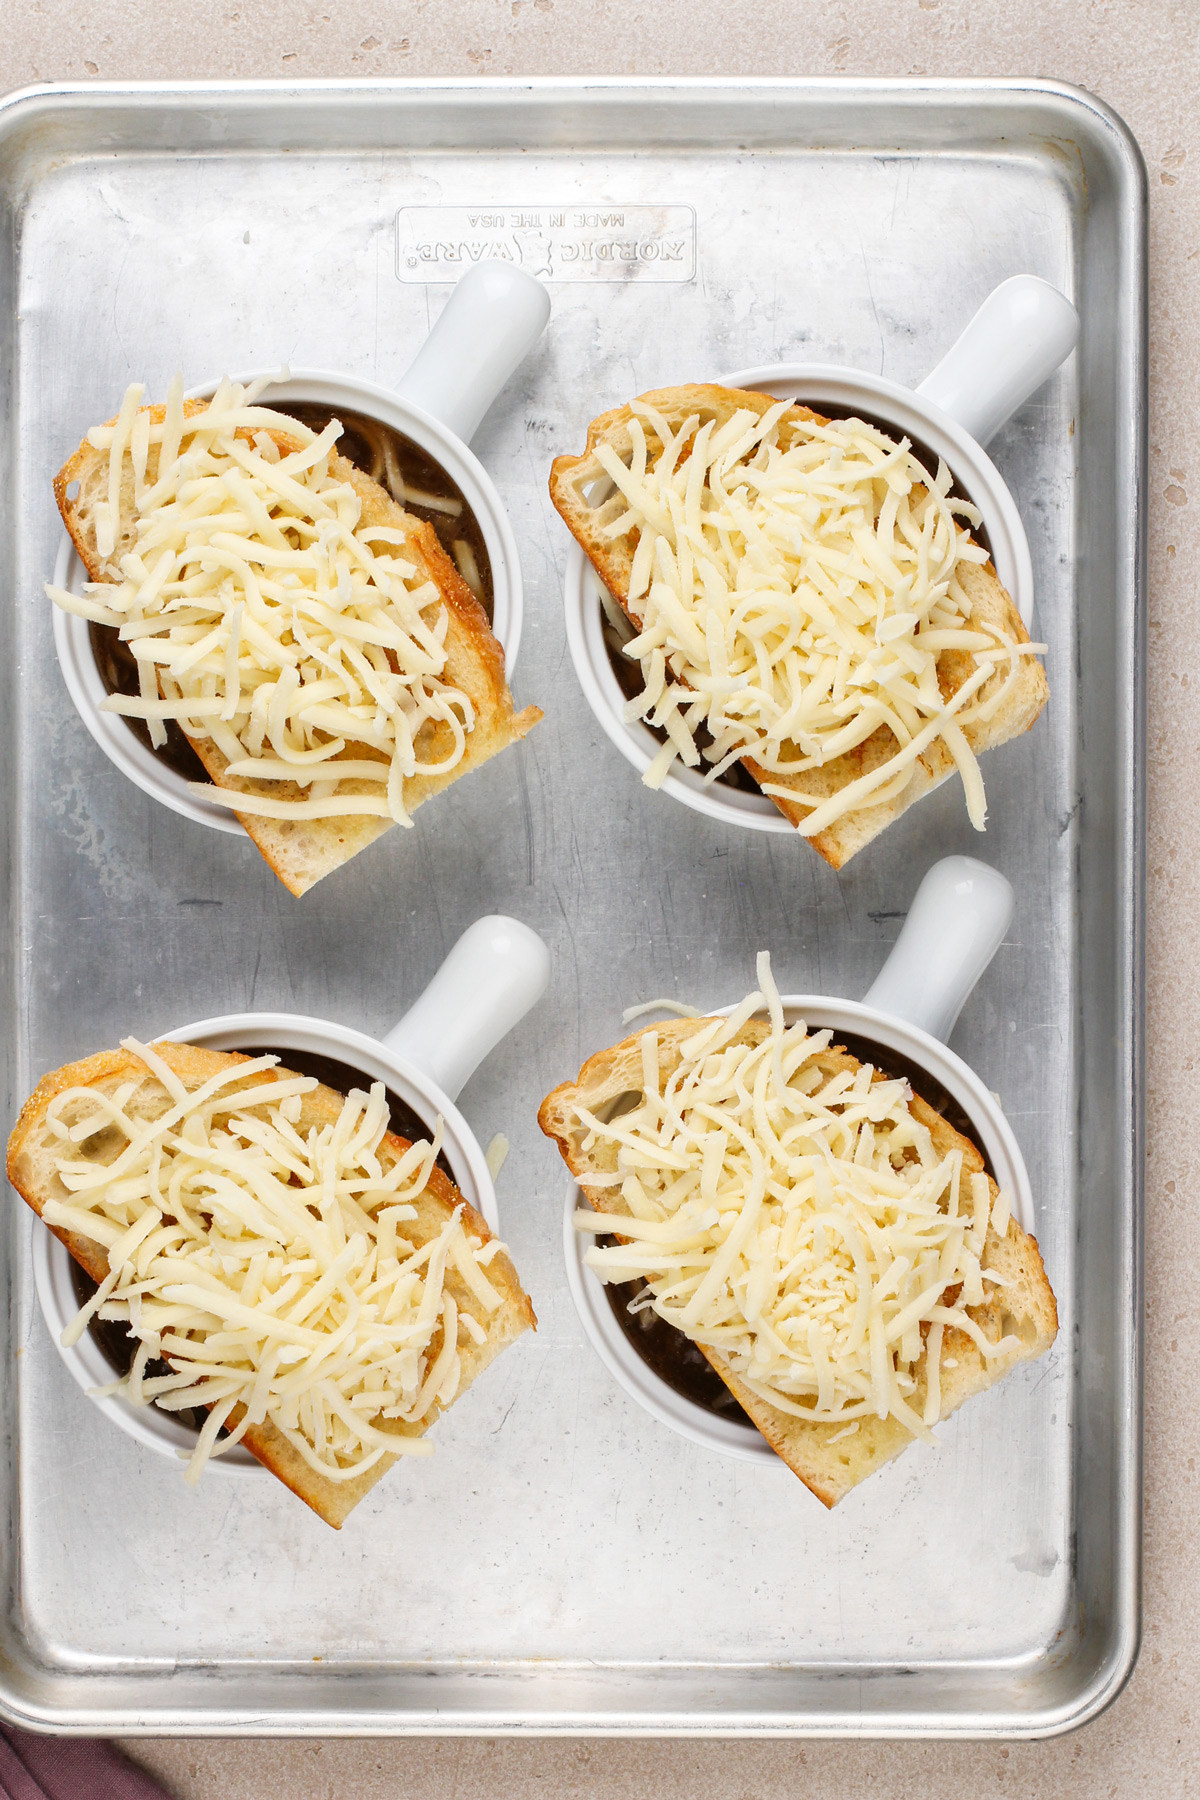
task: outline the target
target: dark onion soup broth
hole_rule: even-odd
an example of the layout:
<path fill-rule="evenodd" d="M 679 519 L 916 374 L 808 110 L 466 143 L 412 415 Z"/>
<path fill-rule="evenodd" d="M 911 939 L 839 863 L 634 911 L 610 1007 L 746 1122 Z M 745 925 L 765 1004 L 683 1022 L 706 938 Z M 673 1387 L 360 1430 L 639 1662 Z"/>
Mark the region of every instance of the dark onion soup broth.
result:
<path fill-rule="evenodd" d="M 96 665 L 107 692 L 137 697 L 140 693 L 137 661 L 127 643 L 121 640 L 117 628 L 92 622 L 89 626 L 89 637 Z M 206 769 L 178 723 L 173 720 L 164 721 L 167 742 L 159 748 L 152 745 L 148 723 L 141 719 L 123 716 L 122 723 L 159 762 L 187 781 L 208 783 Z"/>
<path fill-rule="evenodd" d="M 605 1295 L 622 1332 L 645 1364 L 677 1394 L 717 1417 L 739 1423 L 753 1423 L 697 1345 L 663 1319 L 648 1304 L 635 1312 L 629 1309 L 647 1290 L 647 1284 L 640 1280 L 605 1285 Z M 613 1244 L 616 1240 L 611 1237 L 596 1240 L 605 1247 Z"/>
<path fill-rule="evenodd" d="M 139 1342 L 124 1321 L 103 1319 L 93 1315 L 86 1329 L 113 1371 L 114 1378 L 126 1376 L 132 1366 Z M 98 1286 L 72 1256 L 71 1261 L 72 1286 L 78 1306 L 82 1308 L 94 1297 Z M 169 1415 L 188 1429 L 199 1432 L 207 1416 L 207 1407 L 194 1407 L 173 1412 Z M 162 1358 L 152 1358 L 147 1361 L 144 1373 L 145 1379 L 161 1378 L 174 1373 L 170 1365 Z"/>
<path fill-rule="evenodd" d="M 605 1295 L 622 1332 L 648 1367 L 679 1395 L 719 1417 L 745 1423 L 753 1423 L 699 1348 L 649 1307 L 631 1313 L 630 1308 L 647 1289 L 647 1284 L 641 1280 L 605 1285 Z M 995 1180 L 995 1172 L 979 1131 L 963 1108 L 924 1066 L 863 1036 L 836 1030 L 833 1044 L 892 1078 L 903 1078 L 926 1103 L 979 1150 L 987 1173 Z M 600 1244 L 613 1245 L 615 1237 L 597 1239 Z"/>
<path fill-rule="evenodd" d="M 342 1095 L 354 1088 L 369 1090 L 370 1078 L 352 1065 L 326 1055 L 270 1045 L 250 1047 L 241 1052 L 251 1058 L 269 1054 L 279 1055 L 282 1067 L 296 1074 L 310 1076 Z M 87 1329 L 117 1377 L 124 1377 L 131 1369 L 139 1341 L 123 1321 L 91 1318 Z M 409 1141 L 432 1138 L 432 1130 L 414 1109 L 389 1089 L 386 1093 L 390 1131 Z M 94 1296 L 98 1286 L 72 1257 L 72 1283 L 77 1302 L 81 1308 Z M 207 1415 L 206 1407 L 181 1410 L 170 1415 L 198 1433 Z M 174 1372 L 164 1359 L 152 1359 L 146 1364 L 146 1379 L 164 1376 Z M 455 1177 L 443 1152 L 437 1158 L 437 1168 L 453 1183 Z"/>
<path fill-rule="evenodd" d="M 344 427 L 336 450 L 387 491 L 405 510 L 432 525 L 447 556 L 473 589 L 490 622 L 493 616 L 494 592 L 492 569 L 482 530 L 455 481 L 431 456 L 407 437 L 367 415 L 348 409 L 332 410 L 316 403 L 298 402 L 286 407 L 286 416 L 297 419 L 319 434 L 335 415 Z M 114 627 L 91 623 L 88 630 L 95 662 L 107 692 L 137 697 L 140 692 L 137 661 Z M 167 743 L 159 749 L 152 745 L 147 722 L 127 717 L 122 722 L 161 763 L 186 780 L 207 783 L 207 772 L 177 721 L 165 721 Z M 427 495 L 459 509 L 450 512 L 422 501 L 417 495 Z"/>
<path fill-rule="evenodd" d="M 645 683 L 640 662 L 624 654 L 622 646 L 636 635 L 634 626 L 623 619 L 620 630 L 606 614 L 603 624 L 603 639 L 610 666 L 626 699 L 634 699 L 642 693 Z M 735 761 L 717 777 L 713 785 L 756 794 L 761 793 L 760 786 L 740 761 Z M 705 724 L 701 722 L 691 733 L 703 759 L 704 749 L 714 741 Z M 640 724 L 661 744 L 667 743 L 667 733 L 663 728 L 654 726 L 647 720 L 640 720 Z M 702 774 L 709 765 L 702 760 L 695 773 Z"/>

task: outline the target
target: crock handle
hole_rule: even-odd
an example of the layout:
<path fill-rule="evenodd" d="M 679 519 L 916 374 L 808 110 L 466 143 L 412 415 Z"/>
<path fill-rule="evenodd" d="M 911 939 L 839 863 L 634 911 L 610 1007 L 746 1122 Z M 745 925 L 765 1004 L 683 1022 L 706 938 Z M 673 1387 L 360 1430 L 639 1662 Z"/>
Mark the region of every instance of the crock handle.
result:
<path fill-rule="evenodd" d="M 383 1039 L 385 1046 L 411 1062 L 454 1101 L 479 1064 L 541 997 L 549 981 L 550 957 L 545 943 L 533 930 L 511 917 L 493 914 L 479 919 L 461 935 L 419 999 Z"/>
<path fill-rule="evenodd" d="M 1055 371 L 1075 347 L 1080 331 L 1079 315 L 1071 301 L 1055 287 L 1033 275 L 1021 274 L 1004 281 L 988 296 L 947 354 L 915 391 L 950 415 L 980 444 L 985 446 L 1009 417 Z"/>
<path fill-rule="evenodd" d="M 948 1039 L 964 1004 L 1003 941 L 1014 911 L 1013 887 L 1000 872 L 974 858 L 953 855 L 933 865 L 922 880 L 895 945 L 863 1001 L 867 1006 L 899 1017 L 944 1042 Z"/>
<path fill-rule="evenodd" d="M 440 316 L 398 386 L 399 395 L 432 414 L 465 442 L 469 442 L 496 396 L 532 348 L 549 318 L 550 298 L 541 281 L 504 261 L 483 261 L 462 275 Z"/>

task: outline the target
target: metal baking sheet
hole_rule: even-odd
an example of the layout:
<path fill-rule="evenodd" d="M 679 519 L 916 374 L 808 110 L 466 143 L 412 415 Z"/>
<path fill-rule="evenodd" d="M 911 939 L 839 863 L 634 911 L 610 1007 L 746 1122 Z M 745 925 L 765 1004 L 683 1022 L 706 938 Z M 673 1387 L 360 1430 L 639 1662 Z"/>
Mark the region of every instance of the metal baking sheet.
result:
<path fill-rule="evenodd" d="M 1139 151 L 1120 121 L 1084 93 L 1050 83 L 664 82 L 107 86 L 28 92 L 0 106 L 2 683 L 5 1117 L 47 1067 L 178 1018 L 261 1005 L 387 1029 L 470 920 L 508 910 L 544 933 L 555 956 L 551 993 L 463 1092 L 462 1107 L 483 1140 L 503 1129 L 514 1146 L 499 1185 L 504 1229 L 542 1320 L 439 1426 L 434 1460 L 392 1471 L 336 1537 L 284 1492 L 212 1480 L 191 1493 L 171 1468 L 110 1429 L 64 1372 L 35 1305 L 26 1210 L 4 1209 L 0 1705 L 28 1725 L 95 1732 L 1050 1733 L 1083 1721 L 1115 1695 L 1133 1663 L 1138 1635 L 1144 176 Z M 562 1165 L 533 1122 L 540 1096 L 621 1031 L 621 1006 L 666 992 L 704 1005 L 740 997 L 765 946 L 786 989 L 861 994 L 878 968 L 925 865 L 954 849 L 984 854 L 1016 883 L 1012 935 L 965 1011 L 953 1043 L 1002 1097 L 1028 1161 L 1062 1328 L 1058 1343 L 827 1514 L 787 1473 L 703 1454 L 645 1416 L 617 1389 L 582 1337 L 561 1266 Z M 88 424 L 109 415 L 126 383 L 286 361 L 395 381 L 464 265 L 475 215 L 546 261 L 554 308 L 549 334 L 485 421 L 475 445 L 511 508 L 523 555 L 528 608 L 516 693 L 546 708 L 538 731 L 297 903 L 250 849 L 156 808 L 99 756 L 64 694 L 41 590 L 59 541 L 48 478 Z M 566 658 L 559 583 L 566 543 L 545 491 L 550 455 L 579 448 L 590 416 L 642 389 L 778 358 L 845 362 L 919 381 L 995 282 L 1028 269 L 1073 293 L 1084 319 L 1080 351 L 992 445 L 1029 528 L 1053 700 L 1034 733 L 986 759 L 990 830 L 977 840 L 949 783 L 836 876 L 800 842 L 729 830 L 644 790 L 587 711 Z"/>

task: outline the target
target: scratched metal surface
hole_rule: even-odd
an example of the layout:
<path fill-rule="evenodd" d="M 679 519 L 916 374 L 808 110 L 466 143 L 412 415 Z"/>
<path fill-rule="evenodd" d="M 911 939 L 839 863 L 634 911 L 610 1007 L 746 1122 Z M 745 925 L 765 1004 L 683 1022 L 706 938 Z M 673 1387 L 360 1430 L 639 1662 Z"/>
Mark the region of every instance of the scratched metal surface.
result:
<path fill-rule="evenodd" d="M 1095 102 L 1037 84 L 445 85 L 71 92 L 21 100 L 1 112 L 4 458 L 3 607 L 15 659 L 4 671 L 7 1117 L 44 1069 L 176 1019 L 261 1005 L 387 1029 L 478 913 L 509 910 L 544 934 L 555 958 L 551 993 L 468 1085 L 461 1106 L 483 1140 L 503 1129 L 514 1146 L 498 1185 L 505 1232 L 541 1320 L 437 1429 L 435 1459 L 391 1472 L 337 1537 L 272 1482 L 184 1486 L 175 1470 L 108 1427 L 62 1370 L 34 1301 L 26 1210 L 7 1208 L 0 1696 L 8 1713 L 62 1730 L 1050 1731 L 1088 1715 L 1117 1687 L 1133 1656 L 1137 1630 L 1138 480 L 1142 425 L 1141 192 L 1137 150 Z M 1016 882 L 1013 933 L 964 1013 L 953 1043 L 1002 1097 L 1030 1165 L 1041 1241 L 1064 1323 L 1057 1346 L 826 1514 L 789 1475 L 701 1453 L 646 1417 L 615 1387 L 581 1335 L 560 1264 L 561 1169 L 533 1119 L 541 1095 L 619 1033 L 622 1005 L 660 993 L 716 1004 L 745 993 L 764 946 L 786 988 L 860 995 L 877 969 L 924 867 L 954 849 L 984 854 Z M 485 421 L 475 446 L 511 508 L 524 561 L 527 615 L 515 693 L 547 713 L 534 735 L 296 903 L 250 849 L 156 808 L 102 759 L 69 707 L 40 590 L 59 542 L 48 478 L 90 422 L 110 416 L 126 383 L 285 361 L 395 381 L 446 297 L 455 244 L 483 206 L 555 283 L 548 335 Z M 1081 352 L 992 445 L 1029 530 L 1053 702 L 1034 734 L 987 759 L 990 829 L 977 840 L 956 787 L 944 786 L 837 877 L 800 843 L 725 829 L 644 790 L 586 710 L 566 656 L 558 583 L 566 544 L 545 492 L 550 455 L 580 447 L 589 417 L 639 390 L 776 358 L 847 362 L 917 382 L 996 281 L 1027 268 L 1074 293 L 1085 320 Z M 642 249 L 597 251 L 625 207 Z M 428 280 L 396 256 L 400 209 L 403 247 L 427 241 Z M 572 252 L 571 207 L 588 214 Z"/>

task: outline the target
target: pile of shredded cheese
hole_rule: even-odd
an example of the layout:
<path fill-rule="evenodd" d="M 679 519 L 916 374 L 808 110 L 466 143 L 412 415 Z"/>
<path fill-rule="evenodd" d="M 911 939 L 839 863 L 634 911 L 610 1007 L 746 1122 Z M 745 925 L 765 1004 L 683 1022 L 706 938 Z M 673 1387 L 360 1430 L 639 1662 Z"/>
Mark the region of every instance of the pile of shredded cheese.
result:
<path fill-rule="evenodd" d="M 823 424 L 785 417 L 789 403 L 779 401 L 761 415 L 739 408 L 723 425 L 694 413 L 676 427 L 640 400 L 632 405 L 632 456 L 628 465 L 610 442 L 594 452 L 626 505 L 609 500 L 598 532 L 609 540 L 637 533 L 626 605 L 641 627 L 623 653 L 640 661 L 645 687 L 624 710 L 668 734 L 644 781 L 659 787 L 677 759 L 692 768 L 708 762 L 708 783 L 746 756 L 768 771 L 762 792 L 812 807 L 798 829 L 813 837 L 855 809 L 895 799 L 909 785 L 921 753 L 940 738 L 961 772 L 972 823 L 984 828 L 983 781 L 962 727 L 991 717 L 1003 704 L 1025 656 L 1045 647 L 1020 643 L 1001 628 L 968 623 L 971 607 L 956 574 L 960 565 L 988 560 L 954 516 L 980 522 L 976 508 L 948 496 L 952 477 L 943 463 L 933 481 L 909 448 L 857 418 Z M 769 780 L 771 774 L 796 778 L 858 747 L 881 728 L 893 734 L 895 749 L 879 766 L 826 797 Z M 949 649 L 971 653 L 975 668 L 947 701 L 939 690 L 937 659 Z M 711 739 L 700 752 L 694 735 L 702 725 Z M 999 669 L 1005 676 L 983 697 L 980 692 Z"/>
<path fill-rule="evenodd" d="M 351 484 L 330 473 L 341 425 L 334 419 L 322 433 L 255 403 L 259 390 L 224 381 L 205 410 L 185 417 L 181 377 L 171 384 L 163 422 L 153 423 L 138 383 L 128 388 L 116 423 L 90 429 L 87 442 L 108 454 L 108 496 L 95 504 L 97 547 L 113 579 L 87 585 L 84 598 L 48 585 L 48 595 L 63 609 L 117 629 L 138 662 L 140 696 L 109 695 L 102 709 L 147 721 L 154 745 L 166 743 L 164 720 L 176 720 L 191 740 L 211 740 L 228 760 L 228 775 L 299 787 L 303 793 L 257 794 L 195 784 L 205 798 L 249 814 L 290 820 L 365 814 L 411 824 L 404 800 L 405 779 L 447 772 L 461 762 L 475 719 L 470 697 L 445 679 L 447 612 L 438 588 L 406 553 L 406 533 L 394 527 L 360 525 L 361 503 Z M 122 533 L 121 484 L 132 475 L 136 545 L 111 562 Z M 282 456 L 271 432 L 285 433 L 302 447 Z"/>
<path fill-rule="evenodd" d="M 486 1341 L 486 1319 L 503 1301 L 484 1270 L 501 1245 L 464 1229 L 460 1204 L 438 1233 L 419 1243 L 409 1232 L 440 1147 L 441 1128 L 394 1160 L 379 1149 L 389 1121 L 383 1084 L 349 1094 L 335 1123 L 300 1131 L 301 1097 L 319 1085 L 311 1077 L 269 1076 L 279 1061 L 272 1054 L 229 1066 L 190 1092 L 155 1050 L 128 1038 L 123 1044 L 145 1067 L 108 1096 L 91 1087 L 67 1088 L 50 1102 L 47 1125 L 57 1145 L 55 1167 L 71 1198 L 46 1202 L 43 1219 L 105 1246 L 109 1273 L 65 1333 L 64 1344 L 76 1342 L 93 1315 L 127 1322 L 139 1343 L 129 1376 L 104 1391 L 169 1410 L 210 1407 L 187 1472 L 190 1481 L 253 1426 L 269 1418 L 317 1473 L 336 1482 L 358 1478 L 386 1455 L 431 1453 L 426 1440 L 381 1428 L 386 1420 L 420 1426 L 453 1400 L 461 1380 L 459 1343 Z M 472 1298 L 460 1307 L 446 1282 L 452 1269 Z M 146 1378 L 150 1358 L 165 1358 L 175 1372 Z M 239 1405 L 246 1413 L 224 1438 L 217 1435 Z M 145 1119 L 148 1086 L 161 1112 Z M 104 1133 L 105 1161 L 88 1152 Z"/>
<path fill-rule="evenodd" d="M 834 1033 L 786 1025 L 766 954 L 758 958 L 759 986 L 728 1019 L 707 1022 L 682 1044 L 678 1068 L 661 1082 L 656 1032 L 641 1037 L 643 1090 L 635 1107 L 608 1118 L 579 1106 L 582 1156 L 590 1162 L 599 1146 L 616 1146 L 617 1173 L 583 1177 L 588 1190 L 617 1189 L 631 1216 L 580 1211 L 575 1224 L 584 1233 L 618 1233 L 629 1242 L 589 1249 L 585 1260 L 608 1283 L 640 1278 L 648 1285 L 633 1306 L 647 1305 L 691 1340 L 718 1350 L 752 1392 L 803 1420 L 844 1423 L 848 1434 L 866 1417 L 892 1417 L 920 1436 L 940 1417 L 943 1334 L 949 1325 L 965 1333 L 988 1359 L 1005 1353 L 1020 1340 L 989 1341 L 967 1310 L 1003 1279 L 981 1264 L 989 1219 L 1001 1237 L 1008 1229 L 1009 1201 L 1002 1193 L 993 1207 L 986 1175 L 964 1173 L 960 1150 L 939 1157 L 928 1132 L 909 1111 L 910 1089 L 903 1080 L 875 1079 L 870 1064 L 829 1077 L 818 1064 Z M 751 1016 L 766 1007 L 770 1031 L 757 1046 L 732 1041 Z"/>

